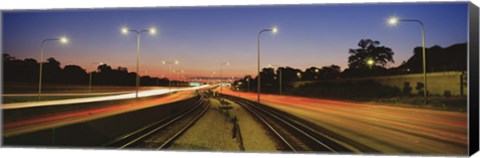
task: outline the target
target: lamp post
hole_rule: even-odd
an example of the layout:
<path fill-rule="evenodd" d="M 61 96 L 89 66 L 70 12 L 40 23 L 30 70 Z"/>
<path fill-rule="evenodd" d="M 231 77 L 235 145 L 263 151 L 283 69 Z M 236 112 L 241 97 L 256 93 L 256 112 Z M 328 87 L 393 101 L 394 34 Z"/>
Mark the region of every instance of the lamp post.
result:
<path fill-rule="evenodd" d="M 210 81 L 212 85 L 215 81 L 214 76 L 216 73 L 214 70 L 210 75 Z M 213 80 L 213 81 L 212 82 L 212 80 Z"/>
<path fill-rule="evenodd" d="M 220 93 L 224 92 L 223 91 L 223 82 L 222 84 L 223 80 L 223 66 L 226 65 L 227 66 L 231 64 L 229 62 L 225 62 L 221 64 L 220 65 L 220 88 L 221 86 Z"/>
<path fill-rule="evenodd" d="M 422 67 L 423 71 L 424 89 L 424 104 L 426 104 L 428 103 L 428 99 L 427 90 L 428 92 L 427 84 L 426 65 L 426 56 L 425 39 L 424 24 L 420 20 L 414 19 L 400 19 L 396 17 L 390 17 L 387 22 L 389 23 L 387 24 L 394 26 L 400 22 L 414 22 L 419 24 L 420 25 L 422 41 Z"/>
<path fill-rule="evenodd" d="M 43 66 L 43 62 L 42 64 L 43 58 L 44 44 L 49 41 L 58 41 L 62 44 L 67 44 L 69 43 L 69 39 L 67 37 L 63 36 L 62 37 L 51 39 L 45 39 L 41 41 L 40 47 L 40 52 L 39 69 L 39 78 L 38 95 L 38 100 L 42 99 L 41 98 L 42 86 L 42 82 Z"/>
<path fill-rule="evenodd" d="M 273 27 L 275 28 L 268 29 L 264 29 L 260 31 L 259 30 L 258 37 L 258 55 L 257 72 L 258 72 L 257 77 L 257 102 L 260 103 L 261 82 L 260 71 L 260 38 L 262 33 L 264 32 L 271 31 L 269 32 L 275 33 L 277 32 L 277 28 Z"/>
<path fill-rule="evenodd" d="M 173 73 L 176 73 L 177 75 L 176 79 L 177 77 L 177 86 L 180 87 L 180 73 L 183 73 L 185 71 L 183 70 L 178 70 L 180 71 L 173 70 Z"/>
<path fill-rule="evenodd" d="M 92 73 L 95 71 L 92 70 L 89 74 L 89 93 L 91 93 L 92 85 Z M 102 65 L 104 64 L 102 62 L 95 62 L 90 64 L 90 68 L 93 67 L 91 66 L 95 64 Z"/>
<path fill-rule="evenodd" d="M 169 93 L 171 90 L 171 79 L 172 81 L 171 76 L 171 70 L 172 72 L 171 67 L 173 64 L 179 64 L 179 61 L 175 60 L 176 61 L 162 61 L 162 64 L 167 64 L 169 65 L 168 76 L 171 77 L 167 80 L 169 80 Z"/>
<path fill-rule="evenodd" d="M 277 68 L 278 72 L 279 70 L 279 95 L 282 95 L 282 86 L 283 88 L 282 84 L 283 86 L 282 81 L 282 77 L 283 79 L 282 74 L 282 70 L 281 70 L 279 65 L 269 65 L 269 67 L 272 67 Z"/>
<path fill-rule="evenodd" d="M 156 29 L 152 27 L 148 29 L 137 31 L 139 30 L 135 30 L 124 27 L 124 28 L 121 29 L 122 34 L 127 35 L 129 31 L 137 34 L 137 51 L 136 68 L 136 97 L 138 100 L 139 83 L 140 85 L 139 76 L 139 64 L 140 46 L 140 41 L 141 33 L 145 33 L 147 32 L 153 35 L 156 34 Z"/>
<path fill-rule="evenodd" d="M 246 79 L 247 83 L 247 92 L 251 91 L 250 90 L 250 77 L 249 77 Z"/>

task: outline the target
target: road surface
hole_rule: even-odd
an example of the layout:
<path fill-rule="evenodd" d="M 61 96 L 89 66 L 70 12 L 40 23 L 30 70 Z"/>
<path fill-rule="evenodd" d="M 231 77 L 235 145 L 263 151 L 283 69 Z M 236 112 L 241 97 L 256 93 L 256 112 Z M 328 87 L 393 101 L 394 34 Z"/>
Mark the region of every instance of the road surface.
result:
<path fill-rule="evenodd" d="M 379 151 L 383 153 L 400 154 L 444 154 L 462 155 L 467 154 L 468 145 L 467 142 L 467 113 L 440 111 L 379 105 L 374 105 L 342 101 L 286 96 L 261 94 L 261 103 L 295 115 L 310 121 L 322 128 L 348 139 L 349 141 L 344 143 L 354 142 L 362 144 Z M 224 87 L 223 93 L 247 99 L 257 101 L 257 93 L 250 93 L 234 92 Z"/>
<path fill-rule="evenodd" d="M 69 112 L 51 115 L 32 118 L 3 123 L 3 132 L 4 136 L 16 135 L 33 131 L 50 128 L 86 121 L 100 118 L 114 115 L 127 112 L 165 104 L 190 98 L 195 96 L 193 89 L 186 91 L 181 91 L 174 94 L 169 95 L 158 98 L 139 101 L 137 102 L 132 102 L 104 107 L 73 111 Z"/>
<path fill-rule="evenodd" d="M 6 110 L 11 109 L 29 108 L 43 106 L 50 106 L 70 104 L 85 103 L 93 102 L 106 101 L 126 99 L 130 99 L 135 98 L 135 93 L 127 93 L 129 94 L 124 94 L 105 96 L 96 97 L 80 98 L 71 99 L 57 100 L 34 102 L 11 103 L 2 105 L 2 109 Z M 165 94 L 172 92 L 176 92 L 180 91 L 191 90 L 201 89 L 207 87 L 208 87 L 208 85 L 204 85 L 204 86 L 195 87 L 179 88 L 172 88 L 170 92 L 168 89 L 161 89 L 149 90 L 139 91 L 138 97 L 146 97 Z"/>

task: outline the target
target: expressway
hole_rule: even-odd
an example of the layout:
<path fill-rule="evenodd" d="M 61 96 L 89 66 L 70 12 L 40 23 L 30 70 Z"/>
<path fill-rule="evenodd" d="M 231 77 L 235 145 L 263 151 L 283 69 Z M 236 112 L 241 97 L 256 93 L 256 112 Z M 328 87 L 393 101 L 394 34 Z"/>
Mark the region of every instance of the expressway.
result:
<path fill-rule="evenodd" d="M 41 95 L 43 96 L 91 96 L 108 95 L 112 95 L 121 94 L 130 93 L 133 91 L 122 91 L 118 92 L 105 92 L 87 93 L 47 93 Z M 15 94 L 2 94 L 3 97 L 23 97 L 36 96 L 39 94 L 37 93 L 17 93 Z"/>
<path fill-rule="evenodd" d="M 356 148 L 356 144 L 360 144 L 381 153 L 398 154 L 450 154 L 455 155 L 462 154 L 466 154 L 468 149 L 467 138 L 467 114 L 459 112 L 452 112 L 410 108 L 406 108 L 383 105 L 373 105 L 361 103 L 311 98 L 262 94 L 261 97 L 261 103 L 279 110 L 284 111 L 311 122 L 320 128 L 326 133 L 330 133 L 330 140 L 340 142 L 351 148 Z M 235 92 L 224 88 L 223 93 L 229 95 L 255 101 L 257 100 L 257 93 L 251 93 Z M 360 147 L 358 151 L 362 151 Z"/>
<path fill-rule="evenodd" d="M 68 104 L 87 103 L 93 102 L 106 101 L 126 99 L 131 99 L 135 98 L 135 93 L 119 94 L 114 93 L 117 95 L 102 96 L 98 97 L 78 98 L 73 99 L 55 100 L 48 101 L 32 102 L 13 103 L 7 104 L 3 104 L 2 107 L 3 110 L 13 109 L 28 108 L 44 106 L 51 106 Z M 148 90 L 140 91 L 138 95 L 140 97 L 146 97 L 159 95 L 176 92 L 180 91 L 191 90 L 201 89 L 207 87 L 206 85 L 204 86 L 197 87 L 181 88 L 172 88 L 171 90 L 165 89 Z M 67 94 L 62 94 L 65 95 Z"/>
<path fill-rule="evenodd" d="M 157 98 L 135 101 L 137 102 L 128 102 L 104 107 L 83 109 L 50 115 L 12 121 L 3 123 L 3 130 L 4 136 L 16 135 L 33 131 L 55 127 L 101 118 L 127 112 L 174 102 L 187 99 L 194 96 L 194 90 L 205 88 L 205 86 L 200 87 L 196 87 L 176 89 L 172 90 L 172 92 L 177 92 L 172 94 Z M 135 93 L 127 94 L 109 96 L 61 100 L 37 102 L 22 103 L 8 104 L 4 104 L 2 108 L 5 110 L 8 109 L 21 109 L 44 106 L 56 106 L 75 103 L 88 103 L 107 100 L 113 100 L 135 98 Z M 168 89 L 166 90 L 156 90 L 140 91 L 139 96 L 143 97 L 154 96 L 168 93 Z"/>

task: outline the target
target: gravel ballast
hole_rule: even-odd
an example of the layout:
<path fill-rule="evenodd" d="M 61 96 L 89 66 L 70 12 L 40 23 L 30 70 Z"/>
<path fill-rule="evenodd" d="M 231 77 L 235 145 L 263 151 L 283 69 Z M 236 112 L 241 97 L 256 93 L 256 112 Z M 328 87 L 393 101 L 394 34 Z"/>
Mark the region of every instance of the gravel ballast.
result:
<path fill-rule="evenodd" d="M 277 151 L 277 145 L 274 139 L 269 135 L 267 130 L 246 110 L 239 105 L 227 100 L 226 100 L 229 104 L 230 109 L 226 110 L 221 108 L 223 106 L 217 98 L 210 98 L 211 106 L 202 118 L 201 118 L 181 136 L 168 148 L 171 150 L 182 150 L 205 151 L 242 151 L 242 146 L 246 152 L 273 152 Z M 231 120 L 236 116 L 238 123 L 243 143 L 240 143 L 239 139 L 233 138 L 233 129 L 234 125 Z"/>

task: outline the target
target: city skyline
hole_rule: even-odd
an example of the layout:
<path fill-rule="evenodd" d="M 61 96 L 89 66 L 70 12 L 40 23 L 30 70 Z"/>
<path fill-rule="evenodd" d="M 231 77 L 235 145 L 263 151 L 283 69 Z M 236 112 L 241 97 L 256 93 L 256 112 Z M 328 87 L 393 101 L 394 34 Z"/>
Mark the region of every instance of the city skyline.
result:
<path fill-rule="evenodd" d="M 419 3 L 417 4 L 388 4 L 285 6 L 249 6 L 227 7 L 187 7 L 128 9 L 29 11 L 20 11 L 6 12 L 3 19 L 4 31 L 4 52 L 19 58 L 39 58 L 39 44 L 42 39 L 66 35 L 71 41 L 66 47 L 53 43 L 46 44 L 45 57 L 53 57 L 66 65 L 78 65 L 84 68 L 94 62 L 103 62 L 115 68 L 119 66 L 127 67 L 129 71 L 135 71 L 136 37 L 132 34 L 125 36 L 120 33 L 120 27 L 127 26 L 133 29 L 146 29 L 153 26 L 157 28 L 158 34 L 154 36 L 143 34 L 141 40 L 140 73 L 147 71 L 149 76 L 160 77 L 167 72 L 168 67 L 160 62 L 166 60 L 177 60 L 181 62 L 172 69 L 183 69 L 186 77 L 210 76 L 213 71 L 219 71 L 221 62 L 231 62 L 229 66 L 224 68 L 224 76 L 256 75 L 256 34 L 263 28 L 279 27 L 278 34 L 262 34 L 262 67 L 272 64 L 303 69 L 313 66 L 320 67 L 335 64 L 347 69 L 348 48 L 356 49 L 359 40 L 368 38 L 380 41 L 382 45 L 393 48 L 395 63 L 389 66 L 397 66 L 414 54 L 412 49 L 421 45 L 419 27 L 415 24 L 403 23 L 395 27 L 387 26 L 386 19 L 391 16 L 420 19 L 425 23 L 426 47 L 437 45 L 445 47 L 458 43 L 463 43 L 467 41 L 466 11 L 467 3 L 441 3 L 435 4 Z"/>

